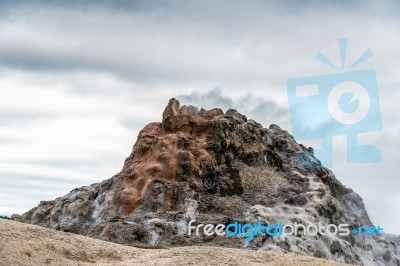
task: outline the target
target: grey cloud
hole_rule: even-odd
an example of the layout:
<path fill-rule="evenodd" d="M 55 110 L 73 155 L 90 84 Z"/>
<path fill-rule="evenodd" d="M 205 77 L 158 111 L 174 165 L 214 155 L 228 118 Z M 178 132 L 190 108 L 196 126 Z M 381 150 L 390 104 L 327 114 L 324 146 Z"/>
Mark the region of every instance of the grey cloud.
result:
<path fill-rule="evenodd" d="M 369 16 L 372 11 L 365 13 L 358 7 L 367 6 L 358 1 L 347 1 L 344 7 L 340 4 L 319 4 L 315 1 L 281 3 L 277 2 L 253 1 L 234 2 L 228 1 L 216 1 L 211 4 L 206 1 L 159 1 L 155 4 L 146 4 L 142 2 L 118 1 L 102 1 L 91 4 L 78 2 L 65 4 L 60 1 L 50 4 L 46 0 L 26 7 L 22 4 L 10 8 L 11 17 L 0 20 L 0 29 L 8 27 L 15 30 L 1 32 L 0 56 L 1 64 L 11 68 L 19 68 L 32 71 L 73 71 L 86 70 L 110 72 L 134 80 L 140 80 L 148 83 L 197 81 L 206 78 L 218 81 L 228 79 L 250 83 L 254 79 L 267 81 L 276 76 L 283 65 L 278 63 L 290 59 L 275 51 L 282 50 L 282 42 L 287 46 L 292 46 L 293 40 L 304 37 L 298 32 L 292 27 L 307 29 L 315 34 L 321 30 L 313 21 L 322 16 L 331 16 L 340 15 L 343 9 L 355 8 L 352 14 L 356 19 Z M 263 46 L 264 50 L 269 52 L 262 56 L 253 53 L 254 43 Z M 311 12 L 322 7 L 331 12 Z M 305 12 L 311 17 L 306 19 L 297 19 Z M 287 13 L 288 7 L 297 11 L 292 14 Z M 22 32 L 17 35 L 12 32 Z"/>
<path fill-rule="evenodd" d="M 120 124 L 125 127 L 131 130 L 136 130 L 138 131 L 145 127 L 148 124 L 152 122 L 158 122 L 156 121 L 146 121 L 141 119 L 129 118 L 125 118 L 120 120 Z"/>
<path fill-rule="evenodd" d="M 11 172 L 4 171 L 0 171 L 0 175 L 1 177 L 0 181 L 1 187 L 6 186 L 12 186 L 17 185 L 26 186 L 36 184 L 38 188 L 41 185 L 45 185 L 49 186 L 57 184 L 62 185 L 71 185 L 76 184 L 77 181 L 76 178 L 72 178 L 67 176 L 61 177 L 56 178 L 51 176 L 45 176 L 38 174 L 22 174 Z"/>
<path fill-rule="evenodd" d="M 5 110 L 1 111 L 0 109 L 0 127 L 22 124 L 27 125 L 25 124 L 37 123 L 38 121 L 45 120 L 50 120 L 59 118 L 63 116 L 62 114 L 51 112 L 39 112 L 31 110 L 27 111 L 15 111 Z"/>
<path fill-rule="evenodd" d="M 322 8 L 322 7 L 343 9 L 348 8 L 363 8 L 368 9 L 376 1 L 348 0 L 344 0 L 327 2 L 323 2 L 316 0 L 310 0 L 264 1 L 260 0 L 240 1 L 233 2 L 228 0 L 220 0 L 212 1 L 212 5 L 207 1 L 185 0 L 187 1 L 171 0 L 167 1 L 163 0 L 144 1 L 136 0 L 122 0 L 110 1 L 106 0 L 86 1 L 73 0 L 67 1 L 50 1 L 40 0 L 36 1 L 12 0 L 3 0 L 0 5 L 3 9 L 12 8 L 16 8 L 24 4 L 31 7 L 44 6 L 55 8 L 72 9 L 78 8 L 82 10 L 93 9 L 105 9 L 113 11 L 132 12 L 144 12 L 148 10 L 163 10 L 173 12 L 192 13 L 202 13 L 206 11 L 216 10 L 216 12 L 220 12 L 222 7 L 229 9 L 234 9 L 237 5 L 245 8 L 264 7 L 277 7 L 288 10 L 298 11 Z M 386 5 L 396 6 L 396 2 L 393 3 L 387 2 Z M 382 6 L 382 3 L 378 6 Z"/>
<path fill-rule="evenodd" d="M 95 168 L 98 171 L 107 170 L 111 165 L 115 167 L 116 166 L 122 165 L 121 158 L 117 158 L 108 154 L 99 154 L 86 159 L 63 158 L 45 159 L 41 159 L 9 160 L 2 160 L 3 163 L 19 164 L 37 166 L 43 166 L 67 169 L 71 171 L 88 172 Z M 16 178 L 27 178 L 18 174 L 10 173 L 5 174 L 0 171 L 0 174 L 7 176 L 11 175 Z M 28 177 L 37 178 L 41 181 L 45 181 L 46 177 L 36 176 L 32 175 Z M 117 167 L 114 171 L 118 171 Z M 109 178 L 105 176 L 101 178 Z"/>
<path fill-rule="evenodd" d="M 0 144 L 2 143 L 6 144 L 10 144 L 18 142 L 17 138 L 9 137 L 0 137 Z"/>
<path fill-rule="evenodd" d="M 251 92 L 236 99 L 231 98 L 227 96 L 222 96 L 222 90 L 217 87 L 206 92 L 195 92 L 185 95 L 179 95 L 177 98 L 184 104 L 189 104 L 200 107 L 208 108 L 208 109 L 217 107 L 226 111 L 231 108 L 238 110 L 242 114 L 246 115 L 249 119 L 253 119 L 267 127 L 271 124 L 277 124 L 285 128 L 288 126 L 288 109 L 280 106 L 273 100 L 267 100 L 261 97 L 256 97 Z"/>

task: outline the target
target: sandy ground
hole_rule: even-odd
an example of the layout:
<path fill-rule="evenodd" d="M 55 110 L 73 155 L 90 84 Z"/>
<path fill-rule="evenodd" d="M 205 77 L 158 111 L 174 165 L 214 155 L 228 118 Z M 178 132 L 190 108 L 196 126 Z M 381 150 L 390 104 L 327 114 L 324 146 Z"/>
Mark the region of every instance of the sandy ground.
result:
<path fill-rule="evenodd" d="M 291 253 L 287 254 L 261 251 L 244 250 L 228 248 L 199 246 L 167 249 L 143 249 L 116 244 L 78 235 L 56 231 L 36 226 L 0 219 L 0 265 L 76 265 L 192 265 L 288 265 L 292 266 L 301 265 L 345 265 L 321 259 L 297 255 Z"/>

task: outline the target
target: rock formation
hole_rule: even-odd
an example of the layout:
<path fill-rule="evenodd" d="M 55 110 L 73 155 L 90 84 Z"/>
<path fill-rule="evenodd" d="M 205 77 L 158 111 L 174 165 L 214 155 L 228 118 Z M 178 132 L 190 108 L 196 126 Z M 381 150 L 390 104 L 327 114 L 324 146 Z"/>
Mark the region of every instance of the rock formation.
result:
<path fill-rule="evenodd" d="M 232 109 L 225 112 L 217 108 L 206 110 L 190 106 L 183 106 L 175 99 L 171 99 L 164 111 L 161 123 L 150 123 L 140 132 L 131 154 L 126 160 L 120 173 L 100 183 L 75 189 L 63 197 L 50 201 L 44 201 L 19 218 L 24 222 L 94 237 L 123 244 L 161 246 L 214 245 L 254 249 L 292 252 L 326 258 L 342 262 L 370 265 L 400 265 L 399 248 L 395 242 L 382 236 L 348 235 L 350 236 L 306 235 L 271 237 L 256 236 L 252 241 L 247 241 L 242 237 L 212 236 L 188 234 L 188 222 L 193 219 L 199 224 L 227 224 L 237 221 L 243 223 L 256 223 L 260 221 L 265 224 L 275 222 L 313 224 L 349 224 L 350 228 L 372 225 L 360 196 L 341 184 L 329 169 L 323 167 L 318 159 L 313 156 L 313 150 L 297 143 L 289 133 L 276 125 L 264 128 L 258 123 Z"/>

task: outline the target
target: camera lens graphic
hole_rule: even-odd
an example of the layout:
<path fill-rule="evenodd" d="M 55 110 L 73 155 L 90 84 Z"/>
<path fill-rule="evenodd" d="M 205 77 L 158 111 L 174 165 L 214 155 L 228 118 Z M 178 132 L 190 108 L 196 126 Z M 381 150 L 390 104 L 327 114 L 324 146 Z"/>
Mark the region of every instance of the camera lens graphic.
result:
<path fill-rule="evenodd" d="M 328 99 L 328 104 L 327 104 L 329 112 L 334 119 L 340 123 L 345 124 L 355 124 L 363 120 L 367 115 L 369 111 L 371 103 L 369 95 L 365 88 L 358 83 L 354 82 L 342 82 L 337 85 L 333 88 L 329 94 Z"/>

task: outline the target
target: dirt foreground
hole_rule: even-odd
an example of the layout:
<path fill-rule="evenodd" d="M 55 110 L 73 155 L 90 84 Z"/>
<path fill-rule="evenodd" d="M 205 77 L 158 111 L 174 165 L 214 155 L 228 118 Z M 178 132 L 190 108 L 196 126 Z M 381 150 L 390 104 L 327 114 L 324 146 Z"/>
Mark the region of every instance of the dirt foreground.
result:
<path fill-rule="evenodd" d="M 199 246 L 165 249 L 143 249 L 116 244 L 78 235 L 53 230 L 37 226 L 25 224 L 14 221 L 0 219 L 0 265 L 69 265 L 182 265 L 277 265 L 281 266 L 286 265 L 294 266 L 299 265 L 322 265 L 326 266 L 335 265 L 345 265 L 326 260 L 289 253 L 287 254 L 271 252 L 235 249 L 228 248 Z"/>

